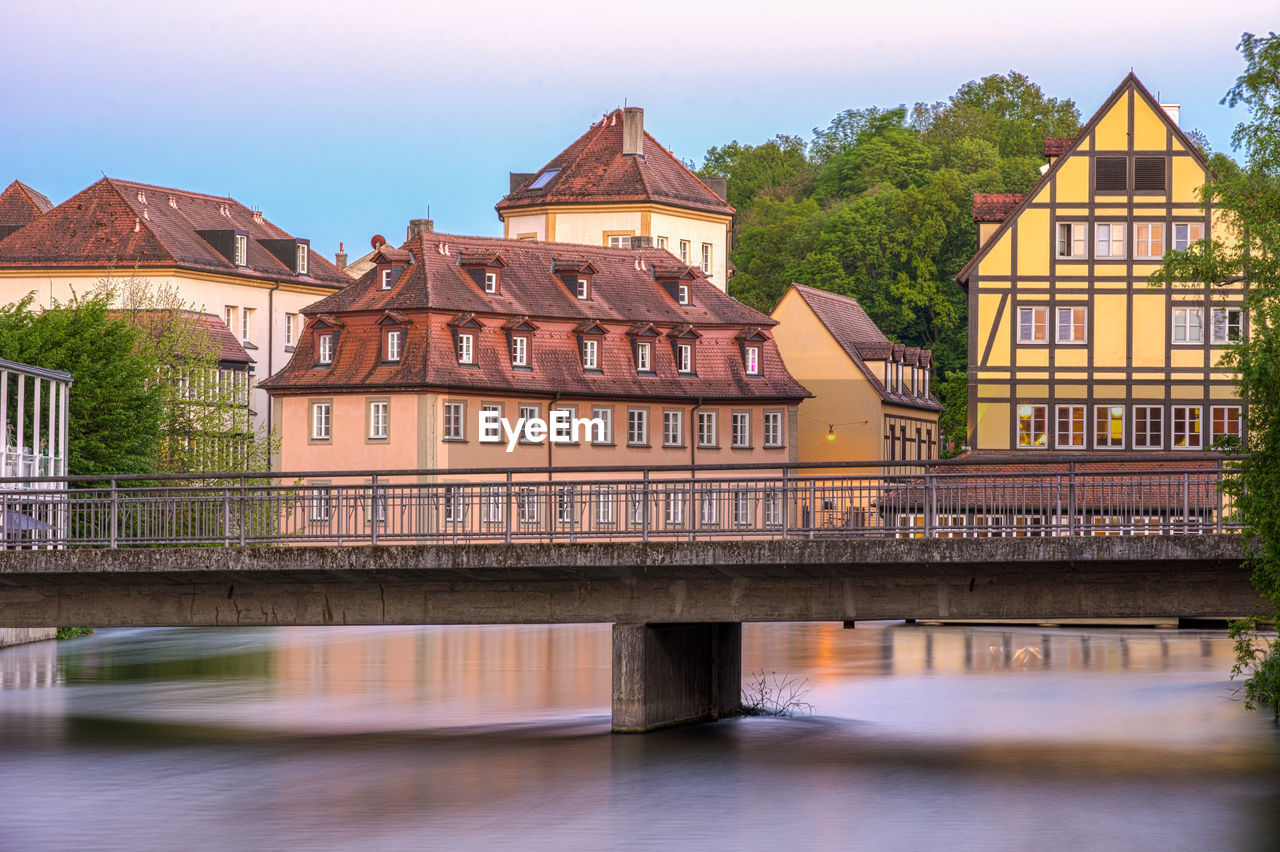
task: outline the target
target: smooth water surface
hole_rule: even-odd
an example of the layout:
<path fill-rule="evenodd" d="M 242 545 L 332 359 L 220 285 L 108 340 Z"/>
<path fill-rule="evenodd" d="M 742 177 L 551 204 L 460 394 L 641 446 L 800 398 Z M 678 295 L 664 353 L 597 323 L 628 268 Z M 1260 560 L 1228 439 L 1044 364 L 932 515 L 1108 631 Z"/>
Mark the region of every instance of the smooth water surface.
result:
<path fill-rule="evenodd" d="M 445 849 L 948 849 L 1265 850 L 1280 847 L 1280 735 L 1266 716 L 1244 711 L 1226 680 L 1232 649 L 1223 632 L 924 626 L 884 623 L 844 630 L 838 625 L 745 625 L 743 672 L 762 671 L 770 686 L 793 677 L 814 713 L 791 718 L 746 718 L 641 736 L 609 735 L 610 633 L 609 626 L 211 629 L 116 629 L 83 638 L 0 650 L 0 850 Z"/>

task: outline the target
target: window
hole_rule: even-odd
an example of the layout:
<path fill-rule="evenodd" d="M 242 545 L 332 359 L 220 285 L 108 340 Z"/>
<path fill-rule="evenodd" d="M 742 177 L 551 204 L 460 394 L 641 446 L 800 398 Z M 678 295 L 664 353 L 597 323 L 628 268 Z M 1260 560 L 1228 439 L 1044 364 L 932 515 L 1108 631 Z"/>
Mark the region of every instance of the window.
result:
<path fill-rule="evenodd" d="M 1228 437 L 1242 439 L 1242 406 L 1211 406 L 1211 424 L 1210 445 L 1221 438 Z"/>
<path fill-rule="evenodd" d="M 543 188 L 559 173 L 559 169 L 548 169 L 543 172 L 530 184 L 529 189 L 534 190 Z"/>
<path fill-rule="evenodd" d="M 478 439 L 481 443 L 500 443 L 502 439 L 502 429 L 500 421 L 502 410 L 501 405 L 491 403 L 481 404 L 480 409 L 481 416 Z M 496 415 L 491 421 L 482 415 L 489 413 Z"/>
<path fill-rule="evenodd" d="M 236 308 L 233 306 L 224 306 L 224 322 L 233 335 L 236 328 Z"/>
<path fill-rule="evenodd" d="M 583 341 L 582 352 L 582 362 L 584 370 L 598 370 L 598 341 L 593 339 L 587 339 Z"/>
<path fill-rule="evenodd" d="M 384 440 L 388 438 L 389 432 L 389 401 L 382 400 L 369 402 L 369 425 L 368 438 L 375 440 Z"/>
<path fill-rule="evenodd" d="M 1199 343 L 1203 342 L 1202 331 L 1202 309 L 1198 307 L 1174 307 L 1173 312 L 1173 343 Z"/>
<path fill-rule="evenodd" d="M 631 248 L 631 235 L 611 235 L 607 237 L 607 245 L 612 248 Z"/>
<path fill-rule="evenodd" d="M 1160 258 L 1164 253 L 1164 223 L 1136 223 L 1135 227 L 1135 245 L 1134 254 L 1135 258 Z"/>
<path fill-rule="evenodd" d="M 1190 248 L 1194 244 L 1203 240 L 1203 223 L 1181 223 L 1173 225 L 1173 249 L 1180 251 L 1184 251 Z"/>
<path fill-rule="evenodd" d="M 305 275 L 308 273 L 309 247 L 303 244 L 296 245 L 296 272 L 300 275 Z"/>
<path fill-rule="evenodd" d="M 444 404 L 443 440 L 450 441 L 459 441 L 464 440 L 464 420 L 465 404 L 460 402 L 449 402 Z"/>
<path fill-rule="evenodd" d="M 612 444 L 613 440 L 612 429 L 612 419 L 613 409 L 606 407 L 596 407 L 592 409 L 592 419 L 601 421 L 604 425 L 601 427 L 597 426 L 593 435 L 593 439 L 592 443 L 599 444 Z"/>
<path fill-rule="evenodd" d="M 686 240 L 680 240 L 679 245 L 679 255 L 680 259 L 683 263 L 688 264 L 690 257 L 690 241 Z"/>
<path fill-rule="evenodd" d="M 1134 449 L 1163 449 L 1163 406 L 1134 406 Z"/>
<path fill-rule="evenodd" d="M 703 527 L 719 526 L 719 505 L 718 490 L 714 485 L 706 484 L 700 488 L 700 522 Z"/>
<path fill-rule="evenodd" d="M 1017 446 L 1023 448 L 1041 448 L 1047 445 L 1046 421 L 1047 417 L 1047 405 L 1020 405 L 1017 409 L 1018 439 Z"/>
<path fill-rule="evenodd" d="M 765 447 L 777 448 L 783 446 L 783 413 L 779 411 L 764 412 L 763 433 L 763 443 Z"/>
<path fill-rule="evenodd" d="M 779 526 L 782 522 L 782 503 L 780 491 L 767 491 L 763 497 L 763 504 L 764 524 L 767 526 Z"/>
<path fill-rule="evenodd" d="M 331 426 L 332 406 L 331 402 L 317 402 L 312 404 L 312 440 L 321 441 L 328 441 L 331 437 Z"/>
<path fill-rule="evenodd" d="M 684 493 L 679 486 L 671 486 L 665 496 L 665 521 L 667 526 L 679 526 L 683 523 Z"/>
<path fill-rule="evenodd" d="M 663 412 L 663 445 L 667 447 L 676 447 L 683 446 L 682 411 L 676 410 L 668 410 Z"/>
<path fill-rule="evenodd" d="M 526 424 L 536 418 L 540 418 L 540 407 L 537 405 L 521 405 L 518 409 L 518 419 L 524 420 Z M 522 428 L 520 438 L 520 442 L 526 442 L 525 434 Z"/>
<path fill-rule="evenodd" d="M 459 364 L 474 364 L 473 334 L 468 333 L 459 333 L 457 339 L 457 356 Z"/>
<path fill-rule="evenodd" d="M 1237 307 L 1228 307 L 1222 308 L 1214 307 L 1211 312 L 1212 328 L 1212 343 L 1232 343 L 1240 340 L 1242 336 L 1242 309 Z"/>
<path fill-rule="evenodd" d="M 490 271 L 486 271 L 484 275 L 484 291 L 487 293 L 492 294 L 497 292 L 498 282 L 498 277 L 496 272 Z"/>
<path fill-rule="evenodd" d="M 246 307 L 241 310 L 242 322 L 242 340 L 247 343 L 252 342 L 253 337 L 251 333 L 254 327 L 253 321 L 256 312 L 255 309 Z"/>
<path fill-rule="evenodd" d="M 448 523 L 461 523 L 465 517 L 465 495 L 464 486 L 456 485 L 448 485 L 443 489 L 443 520 Z"/>
<path fill-rule="evenodd" d="M 1163 192 L 1165 188 L 1166 157 L 1135 157 L 1134 164 L 1134 190 Z"/>
<path fill-rule="evenodd" d="M 1200 406 L 1172 406 L 1172 445 L 1174 449 L 1197 449 L 1201 447 L 1202 410 Z"/>
<path fill-rule="evenodd" d="M 1101 193 L 1125 193 L 1128 187 L 1127 174 L 1127 159 L 1123 157 L 1098 157 L 1095 161 L 1095 191 Z"/>
<path fill-rule="evenodd" d="M 1116 259 L 1125 257 L 1125 228 L 1123 224 L 1104 223 L 1095 225 L 1095 257 Z"/>
<path fill-rule="evenodd" d="M 310 509 L 310 519 L 313 521 L 327 521 L 330 517 L 330 488 L 315 488 L 311 490 Z"/>
<path fill-rule="evenodd" d="M 595 501 L 596 505 L 596 523 L 602 525 L 610 525 L 615 524 L 616 486 L 610 485 L 601 485 L 596 487 Z"/>
<path fill-rule="evenodd" d="M 1124 444 L 1124 406 L 1098 405 L 1095 408 L 1095 440 L 1094 445 L 1096 449 L 1115 448 L 1122 448 Z"/>
<path fill-rule="evenodd" d="M 525 486 L 518 489 L 517 496 L 518 520 L 520 524 L 529 525 L 538 524 L 538 490 L 534 487 Z"/>
<path fill-rule="evenodd" d="M 503 522 L 504 507 L 503 486 L 490 485 L 483 488 L 481 499 L 481 519 L 484 524 L 499 524 Z"/>
<path fill-rule="evenodd" d="M 701 248 L 701 267 L 703 272 L 710 275 L 712 271 L 712 245 L 708 243 L 702 243 Z"/>
<path fill-rule="evenodd" d="M 236 234 L 234 242 L 234 264 L 242 267 L 247 265 L 247 261 L 248 239 L 246 235 L 242 235 Z"/>
<path fill-rule="evenodd" d="M 523 367 L 528 366 L 528 339 L 524 336 L 513 336 L 511 340 L 511 363 L 513 367 Z"/>
<path fill-rule="evenodd" d="M 737 448 L 745 448 L 750 447 L 750 412 L 733 412 L 731 416 L 731 446 Z"/>
<path fill-rule="evenodd" d="M 677 370 L 681 373 L 689 373 L 693 371 L 692 352 L 692 344 L 685 343 L 677 344 Z"/>
<path fill-rule="evenodd" d="M 576 292 L 578 300 L 586 300 L 589 296 L 589 279 L 585 278 L 577 278 L 577 288 Z"/>
<path fill-rule="evenodd" d="M 1057 425 L 1055 446 L 1059 449 L 1083 449 L 1085 445 L 1086 415 L 1086 407 L 1082 405 L 1059 405 L 1056 410 L 1057 418 Z"/>
<path fill-rule="evenodd" d="M 401 356 L 401 338 L 402 332 L 399 330 L 392 330 L 387 332 L 386 339 L 386 361 L 399 361 Z"/>
<path fill-rule="evenodd" d="M 664 236 L 657 236 L 655 239 L 655 244 L 656 248 L 666 250 L 668 245 L 668 237 Z"/>
<path fill-rule="evenodd" d="M 648 411 L 644 409 L 629 409 L 628 414 L 628 444 L 632 446 L 646 446 L 648 442 L 647 427 Z"/>
<path fill-rule="evenodd" d="M 295 341 L 297 320 L 297 314 L 291 313 L 286 313 L 284 320 L 284 344 L 287 348 L 293 346 Z"/>
<path fill-rule="evenodd" d="M 678 303 L 681 305 L 689 305 L 689 286 L 681 283 L 678 287 Z"/>
<path fill-rule="evenodd" d="M 651 344 L 648 342 L 638 342 L 636 345 L 636 368 L 638 372 L 648 372 L 652 370 L 651 361 Z"/>
<path fill-rule="evenodd" d="M 1057 339 L 1059 343 L 1084 343 L 1086 339 L 1086 327 L 1087 307 L 1058 307 L 1057 312 Z"/>
<path fill-rule="evenodd" d="M 389 290 L 392 286 L 392 269 L 387 267 L 382 269 L 380 275 L 380 285 L 382 290 Z"/>
<path fill-rule="evenodd" d="M 558 523 L 568 525 L 574 522 L 574 498 L 572 486 L 559 486 L 555 489 L 556 519 Z"/>
<path fill-rule="evenodd" d="M 636 526 L 644 525 L 646 521 L 646 515 L 647 505 L 643 491 L 638 486 L 629 491 L 628 499 L 629 511 L 629 518 L 631 523 Z"/>
<path fill-rule="evenodd" d="M 556 423 L 554 418 L 548 423 L 549 433 L 549 439 L 558 442 L 578 444 L 572 425 L 573 421 L 577 416 L 577 406 L 558 405 L 553 408 L 549 408 L 549 412 L 552 416 L 556 412 L 567 412 L 567 417 L 562 423 Z"/>
<path fill-rule="evenodd" d="M 759 375 L 759 346 L 747 346 L 744 351 L 745 353 L 745 370 L 748 375 Z"/>
<path fill-rule="evenodd" d="M 1018 343 L 1042 343 L 1047 342 L 1047 323 L 1048 307 L 1019 307 L 1018 312 Z"/>
<path fill-rule="evenodd" d="M 1064 222 L 1057 225 L 1057 258 L 1085 258 L 1087 254 L 1087 223 L 1080 222 L 1068 223 Z"/>
<path fill-rule="evenodd" d="M 698 411 L 698 447 L 717 447 L 717 411 Z"/>

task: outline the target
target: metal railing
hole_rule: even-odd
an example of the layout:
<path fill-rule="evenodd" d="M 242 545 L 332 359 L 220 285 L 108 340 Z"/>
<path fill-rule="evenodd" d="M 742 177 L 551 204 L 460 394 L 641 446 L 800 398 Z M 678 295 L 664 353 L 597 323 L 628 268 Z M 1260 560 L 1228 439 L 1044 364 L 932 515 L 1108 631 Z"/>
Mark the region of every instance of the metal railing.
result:
<path fill-rule="evenodd" d="M 39 492 L 29 487 L 36 479 L 0 479 L 0 548 L 291 545 L 356 545 L 503 542 L 578 542 L 859 537 L 890 538 L 1166 534 L 1236 531 L 1242 526 L 1221 486 L 1232 473 L 1228 456 L 1128 457 L 1120 471 L 1114 457 L 1084 457 L 1070 461 L 1013 457 L 1003 460 L 777 465 L 439 470 L 225 474 L 171 476 L 42 478 Z"/>

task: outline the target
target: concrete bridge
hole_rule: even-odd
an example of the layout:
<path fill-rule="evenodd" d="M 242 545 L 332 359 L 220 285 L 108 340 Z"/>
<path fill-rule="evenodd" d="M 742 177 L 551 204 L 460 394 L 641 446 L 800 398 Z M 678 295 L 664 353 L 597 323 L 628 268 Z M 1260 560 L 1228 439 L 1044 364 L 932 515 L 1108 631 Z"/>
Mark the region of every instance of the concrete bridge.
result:
<path fill-rule="evenodd" d="M 741 623 L 745 621 L 843 621 L 895 619 L 983 619 L 1026 620 L 1144 618 L 1168 620 L 1236 617 L 1254 612 L 1259 599 L 1242 564 L 1241 536 L 1228 533 L 1163 535 L 952 538 L 821 538 L 593 543 L 328 546 L 188 547 L 113 549 L 0 550 L 0 624 L 17 627 L 50 625 L 139 626 L 545 623 L 605 622 L 614 624 L 613 730 L 627 733 L 716 718 L 736 712 L 741 680 Z"/>

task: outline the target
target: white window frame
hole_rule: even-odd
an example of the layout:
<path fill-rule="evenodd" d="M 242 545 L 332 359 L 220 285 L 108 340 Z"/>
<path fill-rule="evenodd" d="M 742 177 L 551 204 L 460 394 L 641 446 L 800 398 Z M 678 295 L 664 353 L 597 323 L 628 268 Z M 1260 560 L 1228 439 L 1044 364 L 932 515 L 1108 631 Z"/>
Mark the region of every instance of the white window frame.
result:
<path fill-rule="evenodd" d="M 480 419 L 478 429 L 478 442 L 483 443 L 502 443 L 502 429 L 500 421 L 487 426 Z M 502 406 L 495 403 L 481 403 L 479 413 L 496 412 L 501 418 Z"/>
<path fill-rule="evenodd" d="M 1217 344 L 1231 344 L 1240 341 L 1243 337 L 1243 309 L 1237 306 L 1211 307 L 1211 342 Z M 1230 336 L 1233 326 L 1236 333 L 1235 337 Z M 1219 334 L 1220 326 L 1223 333 Z M 1218 321 L 1221 316 L 1222 322 Z"/>
<path fill-rule="evenodd" d="M 691 247 L 691 242 L 688 240 L 679 240 L 679 255 L 681 262 L 687 265 L 689 262 Z"/>
<path fill-rule="evenodd" d="M 597 427 L 592 433 L 592 444 L 613 444 L 613 409 L 609 407 L 593 407 L 591 411 L 592 419 L 602 420 L 604 424 L 603 434 Z"/>
<path fill-rule="evenodd" d="M 1181 450 L 1198 451 L 1204 448 L 1204 405 L 1173 405 L 1171 409 L 1170 447 L 1174 450 Z M 1181 426 L 1187 441 L 1181 447 L 1178 443 L 1178 431 Z M 1189 439 L 1194 435 L 1196 440 L 1193 445 Z M 1190 414 L 1194 411 L 1195 415 Z"/>
<path fill-rule="evenodd" d="M 693 346 L 689 343 L 678 343 L 676 348 L 677 350 L 677 372 L 683 374 L 688 374 L 693 372 Z"/>
<path fill-rule="evenodd" d="M 750 491 L 743 489 L 733 491 L 731 510 L 733 526 L 744 527 L 751 525 L 752 496 Z"/>
<path fill-rule="evenodd" d="M 745 369 L 747 375 L 759 375 L 759 360 L 760 350 L 759 346 L 746 346 L 744 350 L 745 352 Z"/>
<path fill-rule="evenodd" d="M 1056 338 L 1058 343 L 1077 345 L 1086 344 L 1088 339 L 1088 310 L 1086 306 L 1073 306 L 1060 306 L 1056 308 Z M 1078 312 L 1083 318 L 1081 335 L 1079 339 L 1074 337 L 1076 323 L 1073 321 Z M 1063 336 L 1063 316 L 1070 317 L 1067 325 L 1068 333 L 1066 337 Z"/>
<path fill-rule="evenodd" d="M 1244 414 L 1242 405 L 1212 405 L 1210 408 L 1208 445 L 1212 445 L 1218 438 L 1228 434 L 1243 440 Z M 1237 429 L 1233 432 L 1217 432 L 1217 413 L 1227 411 L 1234 411 L 1236 415 Z"/>
<path fill-rule="evenodd" d="M 397 329 L 387 331 L 386 351 L 387 361 L 392 362 L 397 362 L 401 360 L 401 339 L 402 331 Z"/>
<path fill-rule="evenodd" d="M 332 440 L 332 402 L 313 402 L 312 407 L 312 425 L 311 434 L 312 440 L 319 441 Z"/>
<path fill-rule="evenodd" d="M 490 525 L 504 523 L 504 487 L 500 485 L 488 485 L 482 490 L 481 499 L 481 522 Z"/>
<path fill-rule="evenodd" d="M 763 521 L 765 526 L 781 526 L 783 517 L 782 493 L 776 490 L 770 490 L 763 493 L 762 502 Z"/>
<path fill-rule="evenodd" d="M 295 342 L 297 314 L 293 313 L 285 313 L 284 320 L 284 344 L 286 347 L 293 346 Z"/>
<path fill-rule="evenodd" d="M 498 277 L 496 272 L 492 271 L 485 271 L 484 276 L 484 291 L 488 294 L 493 294 L 497 292 L 497 281 Z"/>
<path fill-rule="evenodd" d="M 731 448 L 751 448 L 751 413 L 747 411 L 736 411 L 731 413 Z"/>
<path fill-rule="evenodd" d="M 1092 419 L 1094 450 L 1110 450 L 1121 449 L 1125 447 L 1129 429 L 1127 421 L 1127 413 L 1123 405 L 1101 403 L 1095 405 Z M 1107 436 L 1106 442 L 1099 441 L 1099 416 L 1101 412 L 1106 412 Z M 1120 437 L 1118 443 L 1111 443 L 1111 425 L 1118 413 L 1120 421 Z"/>
<path fill-rule="evenodd" d="M 697 415 L 698 419 L 698 448 L 713 448 L 718 446 L 717 442 L 718 432 L 717 426 L 718 412 L 714 410 L 708 411 L 699 411 Z"/>
<path fill-rule="evenodd" d="M 1047 344 L 1049 340 L 1048 324 L 1049 308 L 1044 305 L 1033 305 L 1017 307 L 1017 344 L 1025 344 L 1038 345 Z M 1030 315 L 1030 336 L 1024 336 L 1024 315 Z M 1041 332 L 1041 337 L 1036 337 L 1037 329 Z"/>
<path fill-rule="evenodd" d="M 763 417 L 763 447 L 768 448 L 779 448 L 783 446 L 784 412 L 780 411 L 765 411 Z"/>
<path fill-rule="evenodd" d="M 518 523 L 522 525 L 534 525 L 538 523 L 540 499 L 538 489 L 533 486 L 523 486 L 517 489 L 517 505 Z"/>
<path fill-rule="evenodd" d="M 310 522 L 322 522 L 330 520 L 331 488 L 326 487 L 313 487 L 310 492 Z"/>
<path fill-rule="evenodd" d="M 248 254 L 248 237 L 245 235 L 236 234 L 234 238 L 234 262 L 236 266 L 243 267 L 248 266 L 247 252 Z"/>
<path fill-rule="evenodd" d="M 664 236 L 657 236 L 655 239 L 655 247 L 663 250 L 667 249 L 668 243 L 668 237 Z"/>
<path fill-rule="evenodd" d="M 511 339 L 511 365 L 514 367 L 528 367 L 528 338 L 524 335 L 513 335 Z"/>
<path fill-rule="evenodd" d="M 1058 222 L 1054 249 L 1056 257 L 1060 259 L 1088 259 L 1088 243 L 1087 222 Z M 1064 229 L 1067 239 L 1068 253 L 1062 253 Z M 1078 246 L 1080 253 L 1074 253 Z"/>
<path fill-rule="evenodd" d="M 1113 222 L 1101 222 L 1095 224 L 1094 250 L 1096 259 L 1115 260 L 1126 259 L 1125 235 L 1127 230 L 1124 224 Z M 1116 242 L 1120 244 L 1117 252 L 1116 248 Z M 1102 236 L 1105 228 L 1106 237 Z"/>
<path fill-rule="evenodd" d="M 690 301 L 690 295 L 689 286 L 685 284 L 680 284 L 678 287 L 678 303 L 683 306 L 687 306 Z"/>
<path fill-rule="evenodd" d="M 442 423 L 441 432 L 442 440 L 449 441 L 465 441 L 465 402 L 444 402 L 442 410 Z"/>
<path fill-rule="evenodd" d="M 652 343 L 645 341 L 641 341 L 636 343 L 636 368 L 637 372 L 652 372 Z"/>
<path fill-rule="evenodd" d="M 1143 405 L 1139 404 L 1132 407 L 1133 427 L 1133 449 L 1164 450 L 1166 435 L 1163 404 Z M 1140 435 L 1139 428 L 1139 409 L 1144 410 L 1145 430 L 1145 435 Z M 1157 430 L 1159 434 L 1158 441 L 1152 442 L 1152 423 L 1157 424 Z"/>
<path fill-rule="evenodd" d="M 1175 305 L 1172 309 L 1172 325 L 1171 342 L 1175 345 L 1201 345 L 1204 341 L 1204 335 L 1203 308 L 1199 306 Z M 1180 330 L 1184 339 L 1179 340 L 1178 336 Z M 1197 334 L 1195 338 L 1191 336 L 1193 331 Z M 1190 322 L 1194 315 L 1196 322 Z"/>
<path fill-rule="evenodd" d="M 443 490 L 443 522 L 448 523 L 461 523 L 465 521 L 465 501 L 466 497 L 465 486 L 461 485 L 446 485 Z"/>
<path fill-rule="evenodd" d="M 382 290 L 389 290 L 392 286 L 392 269 L 388 267 L 381 271 L 380 280 L 380 286 Z"/>
<path fill-rule="evenodd" d="M 582 357 L 582 365 L 584 370 L 594 370 L 599 369 L 598 354 L 598 341 L 590 338 L 584 338 L 583 342 Z"/>
<path fill-rule="evenodd" d="M 577 279 L 576 290 L 576 295 L 579 300 L 587 300 L 589 293 L 589 279 L 581 277 Z"/>
<path fill-rule="evenodd" d="M 385 400 L 374 400 L 369 403 L 369 430 L 368 437 L 372 440 L 386 440 L 389 435 L 389 402 Z"/>
<path fill-rule="evenodd" d="M 679 409 L 664 409 L 663 414 L 663 446 L 667 448 L 683 446 L 683 411 Z"/>
<path fill-rule="evenodd" d="M 571 525 L 574 520 L 574 510 L 575 500 L 574 487 L 570 485 L 560 485 L 555 487 L 554 496 L 557 523 L 564 525 Z"/>
<path fill-rule="evenodd" d="M 1173 224 L 1173 239 L 1171 244 L 1174 250 L 1185 251 L 1198 242 L 1204 241 L 1204 222 L 1183 222 Z M 1198 229 L 1198 236 L 1192 237 L 1192 229 Z M 1183 233 L 1179 236 L 1180 228 Z"/>
<path fill-rule="evenodd" d="M 596 485 L 595 490 L 595 520 L 598 525 L 611 526 L 616 523 L 616 509 L 617 487 L 613 485 Z"/>
<path fill-rule="evenodd" d="M 632 409 L 627 412 L 628 422 L 627 442 L 628 446 L 648 446 L 648 409 Z"/>
<path fill-rule="evenodd" d="M 1054 433 L 1056 449 L 1084 449 L 1087 445 L 1089 428 L 1088 407 L 1083 404 L 1060 404 L 1055 407 L 1055 429 Z M 1074 430 L 1075 425 L 1074 418 L 1069 414 L 1070 426 L 1068 436 L 1068 441 L 1064 442 L 1061 429 L 1062 423 L 1062 411 L 1078 411 L 1080 418 L 1080 434 L 1079 443 L 1070 442 L 1070 432 Z"/>
<path fill-rule="evenodd" d="M 684 525 L 684 508 L 685 496 L 684 485 L 669 486 L 664 495 L 665 523 L 666 527 L 680 527 Z"/>
<path fill-rule="evenodd" d="M 1163 222 L 1134 222 L 1133 246 L 1134 259 L 1159 259 L 1163 256 L 1166 242 L 1165 226 Z M 1159 252 L 1153 252 L 1151 248 L 1153 241 L 1152 234 L 1154 229 L 1159 229 Z M 1146 242 L 1147 246 L 1146 254 L 1142 252 L 1140 248 L 1142 241 L 1139 234 L 1145 227 L 1147 234 Z"/>
<path fill-rule="evenodd" d="M 719 489 L 716 485 L 708 483 L 701 485 L 699 492 L 699 510 L 700 526 L 705 527 L 720 527 L 719 506 Z"/>
<path fill-rule="evenodd" d="M 709 276 L 712 272 L 712 244 L 703 242 L 701 246 L 702 261 L 701 266 L 703 272 Z"/>
<path fill-rule="evenodd" d="M 457 358 L 459 364 L 474 364 L 474 339 L 471 333 L 458 332 L 457 341 Z"/>
<path fill-rule="evenodd" d="M 296 244 L 296 270 L 297 274 L 302 275 L 308 274 L 309 257 L 309 247 L 304 244 Z"/>
<path fill-rule="evenodd" d="M 1043 403 L 1033 404 L 1019 404 L 1014 410 L 1016 433 L 1016 446 L 1020 449 L 1048 449 L 1048 405 Z M 1027 442 L 1023 444 L 1023 431 L 1022 427 L 1024 410 L 1030 417 L 1030 429 Z M 1036 409 L 1040 409 L 1041 438 L 1037 442 L 1035 429 L 1036 423 Z"/>
<path fill-rule="evenodd" d="M 253 339 L 251 333 L 254 324 L 253 321 L 256 310 L 245 306 L 241 311 L 242 339 L 245 343 L 250 343 Z"/>

